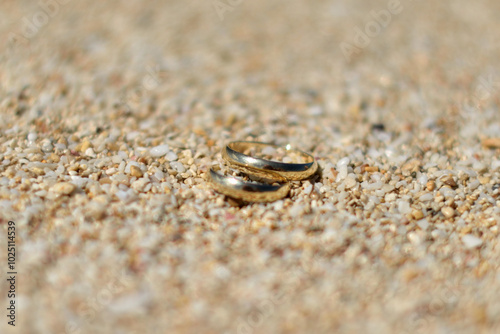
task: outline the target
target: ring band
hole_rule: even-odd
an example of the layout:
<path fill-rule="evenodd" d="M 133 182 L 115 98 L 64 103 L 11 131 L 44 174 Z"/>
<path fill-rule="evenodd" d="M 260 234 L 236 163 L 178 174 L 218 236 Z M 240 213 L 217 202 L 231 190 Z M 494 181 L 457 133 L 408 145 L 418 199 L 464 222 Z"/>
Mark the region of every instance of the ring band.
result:
<path fill-rule="evenodd" d="M 284 178 L 276 173 L 270 172 L 263 172 L 257 173 L 262 176 L 266 175 L 268 179 L 279 180 L 285 183 L 278 185 L 273 185 L 262 183 L 256 183 L 246 182 L 231 176 L 226 176 L 217 172 L 214 167 L 210 169 L 210 180 L 215 190 L 227 196 L 243 200 L 249 202 L 271 202 L 285 197 L 288 193 L 291 187 L 289 182 Z"/>
<path fill-rule="evenodd" d="M 307 163 L 286 163 L 251 157 L 251 156 L 242 153 L 251 148 L 259 147 L 262 148 L 266 147 L 279 148 L 282 146 L 259 142 L 243 141 L 235 141 L 228 144 L 222 151 L 222 157 L 229 163 L 237 166 L 268 171 L 272 171 L 284 177 L 288 180 L 296 181 L 305 179 L 315 173 L 317 169 L 317 163 L 312 155 L 296 149 L 292 149 L 290 145 L 283 147 L 286 151 L 295 152 L 306 159 Z"/>

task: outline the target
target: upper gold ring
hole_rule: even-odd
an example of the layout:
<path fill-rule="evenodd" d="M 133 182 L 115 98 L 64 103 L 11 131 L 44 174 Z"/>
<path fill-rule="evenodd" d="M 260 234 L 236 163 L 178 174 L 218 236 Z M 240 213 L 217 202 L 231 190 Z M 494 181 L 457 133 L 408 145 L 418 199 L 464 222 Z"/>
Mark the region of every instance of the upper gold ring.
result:
<path fill-rule="evenodd" d="M 256 173 L 258 177 L 269 180 L 277 180 L 283 184 L 268 184 L 261 182 L 246 182 L 235 177 L 223 175 L 218 173 L 219 167 L 215 166 L 210 169 L 210 180 L 215 190 L 227 196 L 243 200 L 249 202 L 271 202 L 285 197 L 288 193 L 291 187 L 289 182 L 283 177 L 276 173 L 264 171 L 258 172 Z"/>
<path fill-rule="evenodd" d="M 261 149 L 266 147 L 279 148 L 282 146 L 259 142 L 245 141 L 235 141 L 228 144 L 222 151 L 222 157 L 229 163 L 238 166 L 253 169 L 272 171 L 284 177 L 288 180 L 302 180 L 307 178 L 316 172 L 317 168 L 317 163 L 313 156 L 300 150 L 294 149 L 289 145 L 282 147 L 284 149 L 288 152 L 293 152 L 305 158 L 306 163 L 287 163 L 257 158 L 251 156 L 243 153 L 252 148 L 259 148 Z"/>

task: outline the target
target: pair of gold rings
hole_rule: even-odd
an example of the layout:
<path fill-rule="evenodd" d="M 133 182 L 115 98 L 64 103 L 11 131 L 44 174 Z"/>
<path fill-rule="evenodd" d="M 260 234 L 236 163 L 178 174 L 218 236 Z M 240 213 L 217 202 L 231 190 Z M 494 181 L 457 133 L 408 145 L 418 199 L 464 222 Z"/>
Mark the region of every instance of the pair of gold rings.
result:
<path fill-rule="evenodd" d="M 215 190 L 227 196 L 250 202 L 271 202 L 285 197 L 288 193 L 291 186 L 289 181 L 303 180 L 315 173 L 317 169 L 317 163 L 313 156 L 300 150 L 294 149 L 289 145 L 282 147 L 268 143 L 245 141 L 235 141 L 228 144 L 222 151 L 222 157 L 230 166 L 240 170 L 247 174 L 259 179 L 259 182 L 247 182 L 234 177 L 221 174 L 216 167 L 211 168 L 210 173 L 210 180 Z M 252 152 L 261 151 L 273 152 L 282 148 L 287 155 L 292 153 L 301 158 L 304 162 L 298 163 L 292 163 L 280 162 L 251 156 Z M 263 180 L 272 181 L 265 184 Z"/>

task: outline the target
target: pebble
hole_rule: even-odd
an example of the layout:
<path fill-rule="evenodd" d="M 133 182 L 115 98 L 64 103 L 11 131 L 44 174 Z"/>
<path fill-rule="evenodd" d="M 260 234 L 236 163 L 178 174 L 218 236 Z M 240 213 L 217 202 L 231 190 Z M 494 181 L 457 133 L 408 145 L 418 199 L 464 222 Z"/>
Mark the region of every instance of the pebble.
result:
<path fill-rule="evenodd" d="M 340 159 L 337 163 L 336 168 L 338 169 L 343 166 L 347 166 L 350 162 L 350 159 L 347 157 Z"/>
<path fill-rule="evenodd" d="M 345 188 L 348 189 L 354 188 L 358 183 L 353 177 L 347 177 L 345 181 Z"/>
<path fill-rule="evenodd" d="M 169 151 L 169 145 L 163 144 L 165 145 L 162 145 L 156 146 L 150 149 L 150 154 L 152 157 L 156 157 L 156 158 L 165 156 Z"/>
<path fill-rule="evenodd" d="M 265 146 L 262 150 L 262 154 L 272 156 L 276 154 L 276 149 L 274 147 L 270 146 Z"/>
<path fill-rule="evenodd" d="M 313 185 L 311 183 L 307 182 L 306 183 L 304 190 L 304 194 L 309 195 L 313 189 Z"/>
<path fill-rule="evenodd" d="M 85 155 L 91 157 L 96 157 L 96 155 L 93 149 L 94 148 L 90 148 L 90 147 L 85 150 Z"/>
<path fill-rule="evenodd" d="M 145 188 L 146 186 L 149 182 L 149 180 L 141 178 L 135 181 L 131 184 L 131 188 L 139 192 L 142 192 Z"/>
<path fill-rule="evenodd" d="M 438 239 L 446 237 L 446 233 L 445 232 L 441 230 L 436 229 L 431 232 L 431 236 L 435 239 Z"/>
<path fill-rule="evenodd" d="M 390 193 L 385 196 L 385 201 L 388 203 L 390 203 L 396 200 L 397 196 L 395 193 Z"/>
<path fill-rule="evenodd" d="M 419 166 L 420 168 L 421 162 L 418 160 L 414 159 L 406 163 L 402 166 L 401 170 L 409 172 L 418 171 Z"/>
<path fill-rule="evenodd" d="M 369 173 L 374 173 L 379 171 L 379 168 L 375 166 L 367 166 L 366 168 L 365 166 L 365 171 Z"/>
<path fill-rule="evenodd" d="M 140 178 L 143 176 L 143 173 L 140 168 L 134 165 L 133 165 L 131 166 L 130 167 L 130 175 L 135 177 Z"/>
<path fill-rule="evenodd" d="M 127 141 L 132 141 L 136 139 L 136 138 L 140 136 L 140 132 L 136 131 L 132 131 L 132 132 L 127 133 L 126 138 Z"/>
<path fill-rule="evenodd" d="M 489 177 L 485 177 L 481 176 L 479 177 L 478 178 L 479 182 L 483 185 L 485 185 L 489 183 L 491 179 Z"/>
<path fill-rule="evenodd" d="M 411 213 L 411 208 L 408 202 L 402 200 L 398 202 L 398 211 L 402 214 L 407 214 Z"/>
<path fill-rule="evenodd" d="M 415 210 L 412 212 L 412 216 L 415 220 L 419 220 L 423 218 L 424 216 L 423 212 L 420 210 Z"/>
<path fill-rule="evenodd" d="M 420 175 L 418 179 L 419 184 L 423 186 L 427 186 L 426 185 L 428 181 L 428 175 L 423 173 L 423 174 Z"/>
<path fill-rule="evenodd" d="M 44 153 L 48 153 L 52 152 L 53 148 L 52 144 L 48 143 L 44 144 L 43 143 L 42 150 Z"/>
<path fill-rule="evenodd" d="M 423 195 L 419 197 L 419 200 L 423 202 L 430 201 L 434 199 L 434 195 L 431 193 L 427 193 L 423 194 Z"/>
<path fill-rule="evenodd" d="M 28 141 L 32 142 L 36 141 L 38 137 L 36 133 L 29 133 L 27 137 Z"/>
<path fill-rule="evenodd" d="M 476 248 L 482 245 L 483 243 L 482 239 L 479 238 L 470 234 L 465 234 L 467 235 L 462 236 L 462 241 L 466 247 L 470 249 L 475 248 Z"/>
<path fill-rule="evenodd" d="M 107 207 L 105 204 L 93 201 L 91 201 L 86 207 L 86 215 L 95 219 L 101 219 L 106 211 Z"/>
<path fill-rule="evenodd" d="M 456 196 L 456 192 L 450 188 L 446 187 L 442 187 L 439 191 L 446 199 L 453 198 Z"/>
<path fill-rule="evenodd" d="M 180 173 L 184 173 L 186 170 L 184 166 L 181 162 L 175 161 L 171 161 L 173 162 L 170 162 L 171 167 L 175 170 Z"/>
<path fill-rule="evenodd" d="M 337 169 L 338 173 L 337 175 L 336 182 L 338 182 L 342 181 L 347 177 L 348 173 L 348 167 L 345 165 L 340 165 Z"/>
<path fill-rule="evenodd" d="M 126 166 L 124 171 L 126 172 L 124 173 L 130 174 L 131 170 L 131 167 L 134 166 L 141 168 L 141 170 L 142 170 L 141 166 L 142 165 L 135 161 L 129 161 Z"/>
<path fill-rule="evenodd" d="M 126 191 L 122 190 L 117 191 L 115 194 L 117 197 L 119 199 L 124 202 L 131 202 L 137 199 L 137 195 L 134 193 L 132 189 L 130 189 Z"/>
<path fill-rule="evenodd" d="M 500 160 L 494 160 L 491 165 L 491 169 L 492 171 L 496 171 L 500 169 Z"/>
<path fill-rule="evenodd" d="M 486 165 L 479 161 L 475 161 L 473 164 L 473 169 L 478 171 L 479 172 L 484 172 L 486 169 Z"/>
<path fill-rule="evenodd" d="M 320 106 L 311 106 L 308 111 L 310 116 L 319 116 L 323 114 L 323 108 Z"/>
<path fill-rule="evenodd" d="M 455 210 L 453 208 L 445 206 L 441 210 L 442 214 L 448 219 L 454 217 L 455 215 Z"/>
<path fill-rule="evenodd" d="M 449 186 L 454 188 L 457 187 L 457 184 L 453 177 L 450 175 L 445 175 L 441 180 L 443 183 Z"/>
<path fill-rule="evenodd" d="M 105 173 L 107 174 L 105 175 L 111 175 L 115 174 L 118 170 L 116 168 L 112 167 L 112 168 L 107 169 Z"/>
<path fill-rule="evenodd" d="M 165 157 L 167 161 L 174 161 L 178 159 L 177 153 L 176 155 L 173 151 L 169 151 L 166 155 Z"/>
<path fill-rule="evenodd" d="M 80 151 L 85 153 L 91 146 L 91 145 L 90 141 L 86 140 L 81 144 L 81 147 Z"/>
<path fill-rule="evenodd" d="M 433 191 L 436 187 L 435 181 L 431 181 L 433 180 L 429 181 L 428 181 L 426 185 L 427 190 L 429 191 Z"/>
<path fill-rule="evenodd" d="M 74 184 L 66 182 L 60 182 L 62 183 L 57 183 L 53 186 L 51 187 L 51 191 L 55 192 L 56 193 L 64 195 L 68 195 L 72 193 L 75 189 L 76 187 Z"/>
<path fill-rule="evenodd" d="M 500 148 L 500 137 L 496 138 L 489 138 L 482 141 L 482 145 L 486 147 L 491 149 Z"/>
<path fill-rule="evenodd" d="M 424 219 L 422 219 L 418 221 L 417 224 L 421 229 L 425 231 L 426 230 L 427 230 L 430 224 L 429 224 L 428 220 Z"/>
<path fill-rule="evenodd" d="M 479 180 L 475 180 L 471 182 L 468 185 L 469 189 L 472 190 L 472 191 L 477 189 L 481 184 Z"/>

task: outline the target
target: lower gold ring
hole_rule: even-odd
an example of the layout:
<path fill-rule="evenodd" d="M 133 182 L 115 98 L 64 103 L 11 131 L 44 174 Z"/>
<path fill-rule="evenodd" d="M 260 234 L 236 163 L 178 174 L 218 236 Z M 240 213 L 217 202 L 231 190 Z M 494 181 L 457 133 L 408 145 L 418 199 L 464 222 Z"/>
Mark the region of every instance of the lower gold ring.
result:
<path fill-rule="evenodd" d="M 285 178 L 278 174 L 271 172 L 265 172 L 259 171 L 259 176 L 278 181 L 283 182 L 282 184 L 273 184 L 246 182 L 234 177 L 222 175 L 216 171 L 217 167 L 210 168 L 210 181 L 215 190 L 227 196 L 249 202 L 270 202 L 278 200 L 285 197 L 288 193 L 291 187 L 289 182 Z"/>

